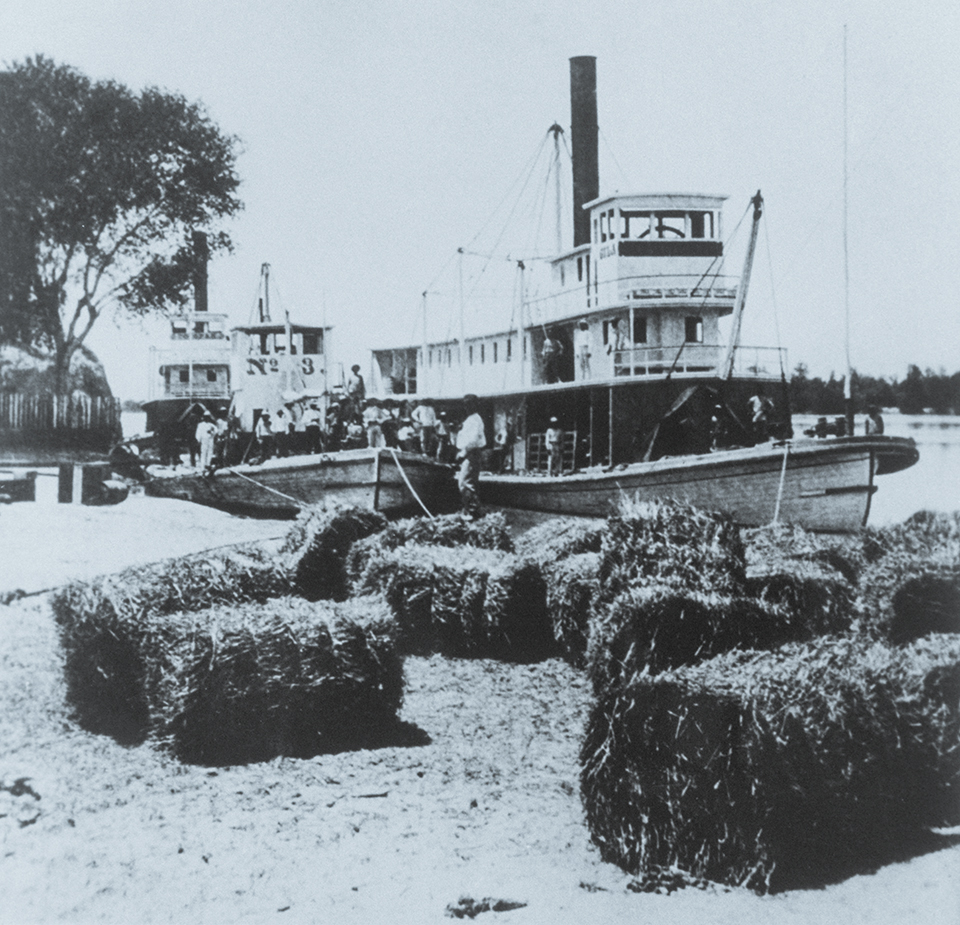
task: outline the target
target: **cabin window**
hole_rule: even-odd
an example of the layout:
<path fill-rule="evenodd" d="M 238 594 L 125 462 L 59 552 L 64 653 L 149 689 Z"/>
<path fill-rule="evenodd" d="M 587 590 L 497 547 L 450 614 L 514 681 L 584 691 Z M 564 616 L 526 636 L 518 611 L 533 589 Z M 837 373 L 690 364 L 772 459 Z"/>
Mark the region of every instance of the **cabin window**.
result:
<path fill-rule="evenodd" d="M 194 325 L 194 334 L 201 337 L 207 332 L 208 327 L 206 322 L 196 322 Z"/>
<path fill-rule="evenodd" d="M 647 343 L 647 318 L 642 315 L 635 315 L 633 321 L 633 326 L 632 339 L 635 344 L 643 344 Z"/>
<path fill-rule="evenodd" d="M 446 358 L 448 367 L 452 366 L 452 356 L 451 349 L 447 347 L 446 354 Z"/>
<path fill-rule="evenodd" d="M 485 344 L 481 343 L 480 348 L 480 361 L 482 365 L 485 361 Z"/>
<path fill-rule="evenodd" d="M 562 262 L 560 265 L 560 283 L 561 287 L 565 285 L 565 266 Z"/>
<path fill-rule="evenodd" d="M 592 239 L 594 243 L 597 243 L 599 239 L 598 234 L 598 219 L 594 218 L 592 223 L 593 229 Z"/>
<path fill-rule="evenodd" d="M 217 380 L 217 371 L 214 369 L 206 369 L 206 375 L 207 381 L 214 384 Z"/>
<path fill-rule="evenodd" d="M 492 360 L 494 364 L 498 362 L 498 343 L 494 342 L 492 346 L 493 352 Z"/>
<path fill-rule="evenodd" d="M 306 333 L 302 333 L 303 354 L 319 354 L 322 352 L 321 343 L 321 337 L 319 332 Z"/>
<path fill-rule="evenodd" d="M 189 383 L 189 369 L 179 369 L 179 379 L 180 383 Z"/>
<path fill-rule="evenodd" d="M 690 343 L 703 343 L 703 321 L 702 317 L 694 316 L 688 316 L 685 320 L 685 342 Z"/>
<path fill-rule="evenodd" d="M 656 237 L 662 239 L 681 238 L 685 238 L 685 231 L 686 213 L 679 211 L 664 211 L 656 214 L 656 224 L 655 229 Z"/>
<path fill-rule="evenodd" d="M 578 256 L 577 261 L 577 270 L 578 282 L 583 282 L 583 258 Z"/>
<path fill-rule="evenodd" d="M 610 209 L 608 213 L 608 219 L 609 235 L 610 239 L 614 239 L 616 236 L 615 213 L 615 209 Z"/>
<path fill-rule="evenodd" d="M 512 358 L 512 338 L 507 338 L 506 345 L 506 361 L 509 362 Z"/>
<path fill-rule="evenodd" d="M 607 226 L 607 219 L 606 212 L 602 212 L 600 215 L 600 242 L 605 242 L 607 238 L 606 228 Z"/>
<path fill-rule="evenodd" d="M 468 361 L 471 366 L 473 364 L 474 354 L 474 349 L 472 344 L 468 348 Z"/>
<path fill-rule="evenodd" d="M 525 359 L 527 358 L 528 348 L 528 336 L 524 335 L 523 339 L 522 348 L 522 358 Z"/>
<path fill-rule="evenodd" d="M 691 238 L 714 238 L 713 219 L 713 212 L 692 212 L 690 215 L 690 234 Z"/>

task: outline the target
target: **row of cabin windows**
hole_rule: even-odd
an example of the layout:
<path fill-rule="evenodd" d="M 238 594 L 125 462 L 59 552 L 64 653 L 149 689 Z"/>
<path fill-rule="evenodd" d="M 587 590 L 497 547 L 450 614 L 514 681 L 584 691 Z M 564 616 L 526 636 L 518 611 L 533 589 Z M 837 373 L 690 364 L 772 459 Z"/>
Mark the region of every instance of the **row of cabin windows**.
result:
<path fill-rule="evenodd" d="M 179 382 L 187 385 L 190 381 L 190 371 L 189 367 L 183 367 L 176 370 Z M 206 381 L 210 383 L 214 383 L 218 381 L 218 372 L 216 369 L 208 368 L 204 371 L 205 373 Z M 171 370 L 168 368 L 164 368 L 164 377 L 169 382 Z"/>
<path fill-rule="evenodd" d="M 617 209 L 609 209 L 593 217 L 593 242 L 597 243 L 618 238 L 635 240 L 648 239 L 715 239 L 715 217 L 712 211 L 667 211 L 651 212 L 621 211 L 617 222 Z"/>
<path fill-rule="evenodd" d="M 603 344 L 612 346 L 616 349 L 625 349 L 625 338 L 621 326 L 625 329 L 627 324 L 618 319 L 603 320 L 602 327 Z M 684 319 L 685 323 L 685 334 L 684 339 L 686 343 L 703 343 L 703 319 L 699 316 L 689 316 Z M 647 318 L 642 315 L 633 315 L 633 327 L 631 339 L 633 344 L 647 344 Z"/>
<path fill-rule="evenodd" d="M 257 352 L 261 355 L 285 355 L 287 347 L 287 334 L 281 333 L 263 333 L 252 336 L 250 344 L 251 352 Z M 322 353 L 322 338 L 319 332 L 299 332 L 291 335 L 290 341 L 291 355 L 317 355 Z"/>
<path fill-rule="evenodd" d="M 481 364 L 486 362 L 486 344 L 482 342 L 479 346 L 479 351 L 475 353 L 475 345 L 468 345 L 468 364 L 473 365 L 477 355 Z M 445 362 L 447 366 L 451 366 L 452 358 L 451 349 L 437 348 L 437 363 Z M 512 338 L 508 338 L 505 342 L 504 361 L 509 362 L 513 359 Z M 492 345 L 491 357 L 494 364 L 500 361 L 500 343 L 495 341 Z M 432 367 L 434 362 L 434 351 L 431 347 L 428 351 L 428 367 Z"/>

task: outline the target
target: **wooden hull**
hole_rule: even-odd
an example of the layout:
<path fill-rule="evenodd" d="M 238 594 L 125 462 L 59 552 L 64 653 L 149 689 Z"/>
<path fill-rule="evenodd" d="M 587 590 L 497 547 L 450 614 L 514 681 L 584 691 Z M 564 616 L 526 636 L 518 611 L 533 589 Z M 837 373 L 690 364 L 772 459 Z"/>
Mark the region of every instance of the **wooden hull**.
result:
<path fill-rule="evenodd" d="M 451 467 L 420 455 L 383 449 L 360 449 L 316 456 L 300 456 L 269 460 L 260 465 L 242 465 L 220 470 L 208 476 L 197 473 L 163 475 L 152 478 L 144 487 L 147 495 L 180 499 L 247 516 L 274 518 L 293 518 L 304 506 L 330 504 L 363 507 L 381 511 L 389 516 L 424 513 L 417 496 L 430 512 L 449 510 L 456 504 L 457 494 Z"/>
<path fill-rule="evenodd" d="M 562 514 L 602 517 L 613 513 L 621 497 L 649 500 L 672 498 L 703 508 L 725 512 L 743 525 L 758 526 L 777 520 L 797 524 L 812 531 L 851 532 L 866 524 L 877 473 L 894 472 L 914 464 L 919 457 L 914 441 L 881 436 L 797 441 L 691 456 L 663 458 L 655 462 L 630 464 L 610 471 L 588 471 L 560 477 L 484 474 L 481 478 L 481 500 L 488 504 Z"/>

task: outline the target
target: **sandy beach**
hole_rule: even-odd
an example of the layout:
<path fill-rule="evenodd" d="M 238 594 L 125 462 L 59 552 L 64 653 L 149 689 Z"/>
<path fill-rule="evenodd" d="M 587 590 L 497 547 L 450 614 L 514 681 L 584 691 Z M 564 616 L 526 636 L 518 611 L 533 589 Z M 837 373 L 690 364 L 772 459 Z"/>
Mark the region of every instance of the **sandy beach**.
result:
<path fill-rule="evenodd" d="M 281 536 L 286 523 L 246 520 L 178 502 L 134 496 L 115 508 L 20 504 L 0 509 L 0 593 L 22 589 L 28 596 L 0 609 L 0 754 L 1 922 L 295 922 L 418 923 L 450 921 L 446 909 L 464 897 L 505 901 L 510 910 L 481 912 L 480 921 L 569 925 L 592 922 L 726 923 L 913 923 L 952 925 L 960 921 L 960 838 L 946 834 L 927 851 L 818 889 L 761 897 L 740 888 L 682 889 L 667 895 L 632 892 L 629 877 L 599 859 L 582 819 L 577 752 L 591 693 L 584 677 L 561 660 L 514 666 L 488 660 L 407 658 L 403 719 L 417 731 L 416 742 L 403 746 L 221 768 L 183 765 L 148 744 L 132 748 L 83 731 L 70 720 L 64 697 L 56 632 L 43 591 L 74 579 L 227 544 Z"/>

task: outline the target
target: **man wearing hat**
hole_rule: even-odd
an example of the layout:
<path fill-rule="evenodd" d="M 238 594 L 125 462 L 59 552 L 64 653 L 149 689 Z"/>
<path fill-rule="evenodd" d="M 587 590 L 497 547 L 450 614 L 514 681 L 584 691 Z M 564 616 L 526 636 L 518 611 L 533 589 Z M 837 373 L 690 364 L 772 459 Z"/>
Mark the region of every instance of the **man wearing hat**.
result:
<path fill-rule="evenodd" d="M 270 458 L 274 455 L 275 447 L 275 438 L 270 413 L 264 410 L 259 417 L 255 429 L 255 435 L 258 441 L 260 462 Z"/>
<path fill-rule="evenodd" d="M 302 419 L 308 453 L 315 454 L 320 453 L 322 449 L 321 432 L 321 414 L 317 401 L 313 401 L 303 410 Z"/>
<path fill-rule="evenodd" d="M 385 417 L 385 412 L 377 399 L 371 399 L 366 402 L 366 407 L 363 413 L 363 423 L 366 429 L 367 441 L 367 446 L 372 448 L 377 447 L 385 447 L 386 445 L 381 425 Z"/>
<path fill-rule="evenodd" d="M 347 379 L 345 388 L 346 394 L 346 400 L 348 404 L 347 413 L 347 417 L 350 418 L 361 414 L 365 399 L 365 385 L 364 380 L 360 372 L 360 366 L 356 364 L 351 367 L 351 374 Z"/>
<path fill-rule="evenodd" d="M 466 416 L 456 437 L 457 460 L 460 464 L 458 475 L 458 484 L 461 496 L 463 511 L 474 520 L 481 515 L 479 499 L 479 475 L 482 450 L 486 447 L 487 441 L 484 423 L 479 413 L 479 402 L 476 395 L 468 394 L 463 398 L 463 411 Z"/>
<path fill-rule="evenodd" d="M 205 410 L 200 421 L 197 426 L 194 437 L 196 442 L 199 446 L 199 468 L 204 472 L 210 470 L 212 466 L 214 447 L 217 430 L 212 413 L 208 410 Z"/>

